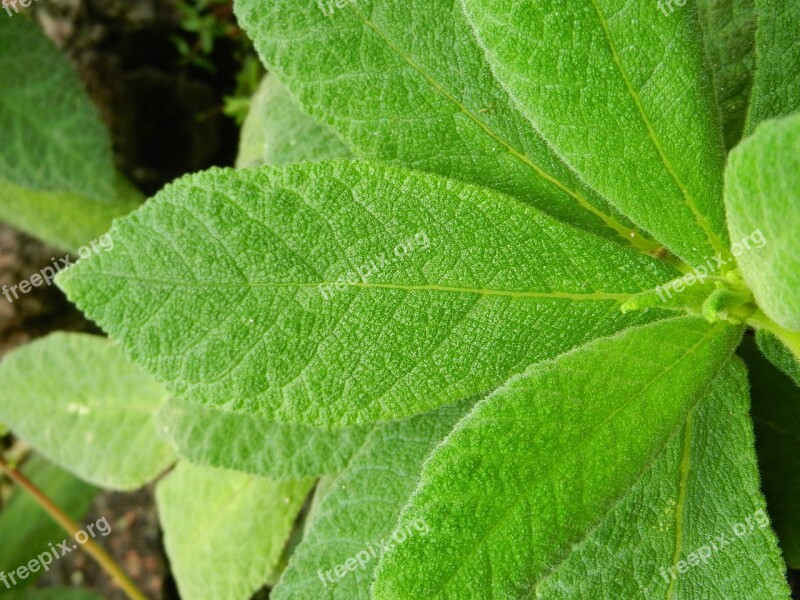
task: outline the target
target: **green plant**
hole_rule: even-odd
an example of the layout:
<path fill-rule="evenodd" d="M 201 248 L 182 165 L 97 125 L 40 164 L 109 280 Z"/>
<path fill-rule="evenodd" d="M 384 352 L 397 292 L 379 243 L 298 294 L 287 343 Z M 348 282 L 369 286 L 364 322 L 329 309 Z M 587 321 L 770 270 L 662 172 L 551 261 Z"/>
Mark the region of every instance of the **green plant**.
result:
<path fill-rule="evenodd" d="M 217 74 L 218 69 L 214 61 L 214 53 L 219 40 L 226 40 L 232 44 L 234 58 L 241 66 L 235 77 L 235 87 L 232 93 L 226 97 L 222 112 L 241 124 L 248 112 L 250 99 L 255 92 L 265 72 L 249 40 L 232 21 L 232 0 L 202 0 L 194 2 L 178 2 L 179 25 L 182 31 L 180 35 L 172 35 L 171 39 L 180 55 L 182 63 L 198 67 L 212 74 Z"/>
<path fill-rule="evenodd" d="M 178 1 L 177 8 L 179 19 L 179 24 L 182 34 L 170 36 L 172 41 L 181 56 L 183 62 L 199 67 L 211 73 L 216 73 L 216 68 L 211 58 L 218 40 L 232 37 L 236 31 L 236 27 L 225 18 L 229 13 L 231 4 L 229 0 L 199 0 L 192 2 Z"/>
<path fill-rule="evenodd" d="M 95 109 L 66 59 L 48 39 L 26 18 L 20 16 L 0 19 L 0 90 L 0 129 L 3 133 L 3 142 L 0 146 L 0 218 L 64 250 L 74 250 L 107 231 L 113 218 L 128 213 L 139 205 L 143 198 L 114 168 L 109 136 Z"/>
<path fill-rule="evenodd" d="M 794 461 L 800 429 L 795 405 L 800 368 L 800 267 L 794 236 L 800 224 L 800 43 L 800 3 L 702 1 L 663 12 L 656 2 L 475 0 L 406 3 L 353 0 L 330 12 L 311 0 L 238 0 L 236 14 L 270 70 L 244 124 L 239 170 L 216 169 L 179 179 L 109 229 L 114 249 L 89 257 L 58 276 L 59 287 L 114 340 L 49 337 L 0 364 L 0 383 L 24 396 L 25 410 L 0 402 L 0 419 L 65 469 L 122 476 L 130 469 L 117 449 L 67 460 L 25 429 L 26 418 L 61 422 L 74 394 L 52 378 L 27 387 L 23 365 L 38 350 L 46 367 L 73 355 L 73 380 L 122 412 L 127 407 L 102 390 L 126 373 L 148 391 L 145 419 L 127 430 L 162 448 L 155 431 L 170 441 L 179 464 L 157 487 L 167 547 L 184 597 L 239 600 L 269 581 L 274 598 L 789 598 L 785 566 L 800 567 Z M 88 419 L 71 422 L 70 430 L 100 435 L 103 424 Z M 174 458 L 166 452 L 135 479 L 142 483 Z M 102 380 L 82 381 L 82 363 L 104 372 Z M 748 376 L 752 386 L 760 465 L 751 421 Z M 213 514 L 203 546 L 192 535 Z M 67 348 L 85 344 L 91 362 Z"/>

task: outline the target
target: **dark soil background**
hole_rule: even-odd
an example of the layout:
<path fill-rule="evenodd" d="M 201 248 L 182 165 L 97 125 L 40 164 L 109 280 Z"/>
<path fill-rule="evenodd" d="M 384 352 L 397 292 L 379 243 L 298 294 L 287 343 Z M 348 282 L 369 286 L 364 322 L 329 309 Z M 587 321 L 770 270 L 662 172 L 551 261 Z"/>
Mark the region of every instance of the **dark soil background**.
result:
<path fill-rule="evenodd" d="M 239 128 L 235 120 L 223 114 L 224 98 L 235 93 L 244 53 L 253 52 L 235 24 L 231 2 L 217 2 L 203 14 L 213 18 L 219 31 L 212 51 L 207 52 L 176 0 L 40 0 L 27 11 L 73 63 L 112 134 L 117 167 L 149 196 L 176 177 L 217 165 L 233 165 L 237 149 Z M 100 542 L 150 599 L 178 600 L 178 594 L 166 561 L 151 485 L 135 493 L 100 492 L 84 522 L 106 516 L 114 533 Z M 0 302 L 0 358 L 11 349 L 56 330 L 101 333 L 75 309 L 55 286 L 36 288 L 12 304 Z M 12 285 L 49 264 L 61 252 L 0 223 L 0 285 Z M 124 596 L 86 553 L 73 553 L 58 561 L 36 586 L 71 585 L 92 589 L 111 600 L 125 600 Z"/>

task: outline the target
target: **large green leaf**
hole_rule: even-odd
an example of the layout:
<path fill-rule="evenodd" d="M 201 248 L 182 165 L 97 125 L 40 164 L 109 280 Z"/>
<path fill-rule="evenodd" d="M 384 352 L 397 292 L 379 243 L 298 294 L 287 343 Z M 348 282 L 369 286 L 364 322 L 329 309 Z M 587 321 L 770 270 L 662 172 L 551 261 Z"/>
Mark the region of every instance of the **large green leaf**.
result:
<path fill-rule="evenodd" d="M 707 55 L 711 64 L 717 100 L 720 107 L 725 141 L 729 149 L 735 146 L 741 138 L 746 120 L 755 64 L 755 39 L 756 25 L 755 0 L 699 0 L 698 5 L 701 24 L 703 28 Z M 663 0 L 662 5 L 666 4 L 668 0 Z"/>
<path fill-rule="evenodd" d="M 762 356 L 752 339 L 748 337 L 738 350 L 748 365 L 753 403 L 752 414 L 755 428 L 762 486 L 768 503 L 769 511 L 780 539 L 786 562 L 794 569 L 800 568 L 800 390 L 791 379 L 779 371 Z"/>
<path fill-rule="evenodd" d="M 671 268 L 654 259 L 568 227 L 502 194 L 434 176 L 377 164 L 344 161 L 238 171 L 215 170 L 185 178 L 167 188 L 130 217 L 116 222 L 111 232 L 115 249 L 92 257 L 61 273 L 58 282 L 73 300 L 177 396 L 230 411 L 263 414 L 272 419 L 332 428 L 407 417 L 492 388 L 528 365 L 653 316 L 620 314 L 619 305 L 633 294 L 670 278 Z"/>
<path fill-rule="evenodd" d="M 782 119 L 765 122 L 748 138 L 730 154 L 726 177 L 725 199 L 731 236 L 736 240 L 751 237 L 754 232 L 759 232 L 765 243 L 762 247 L 742 248 L 737 260 L 743 276 L 761 309 L 782 327 L 800 332 L 800 256 L 797 234 L 800 229 L 800 114 Z"/>
<path fill-rule="evenodd" d="M 316 0 L 241 0 L 235 4 L 238 18 L 257 46 L 270 70 L 276 71 L 306 111 L 334 129 L 364 158 L 375 158 L 491 187 L 534 205 L 560 219 L 648 251 L 658 248 L 609 207 L 608 203 L 578 179 L 515 108 L 504 90 L 497 83 L 462 13 L 458 0 L 430 0 L 422 6 L 413 3 L 361 0 L 343 5 L 329 17 Z"/>
<path fill-rule="evenodd" d="M 27 492 L 17 488 L 0 513 L 0 573 L 10 573 L 50 550 L 49 544 L 56 546 L 67 537 L 66 533 Z M 80 521 L 84 516 L 98 490 L 38 456 L 34 456 L 21 469 L 22 473 L 74 521 Z M 33 583 L 50 568 L 49 564 L 46 569 L 41 569 L 24 580 L 17 579 L 17 589 Z M 6 585 L 0 585 L 0 596 L 5 599 Z"/>
<path fill-rule="evenodd" d="M 179 454 L 196 464 L 226 468 L 279 479 L 304 477 L 339 472 L 362 446 L 371 430 L 370 426 L 329 430 L 300 425 L 270 421 L 257 416 L 226 412 L 184 401 L 171 400 L 159 412 L 159 420 L 162 432 L 176 447 Z"/>
<path fill-rule="evenodd" d="M 126 214 L 140 203 L 139 195 L 114 170 L 109 136 L 75 73 L 61 52 L 26 18 L 2 18 L 0 24 L 0 127 L 3 138 L 0 144 L 0 218 L 64 249 L 74 250 L 105 232 L 114 217 Z"/>
<path fill-rule="evenodd" d="M 731 361 L 664 450 L 664 451 L 625 497 L 535 588 L 535 597 L 550 600 L 584 598 L 616 598 L 649 600 L 655 598 L 697 598 L 723 600 L 751 598 L 786 600 L 789 594 L 784 577 L 785 568 L 761 496 L 753 443 L 745 372 L 739 360 Z"/>
<path fill-rule="evenodd" d="M 800 41 L 800 0 L 755 0 L 758 25 L 756 36 L 756 69 L 746 127 L 746 133 L 751 133 L 764 120 L 785 116 L 800 110 Z"/>
<path fill-rule="evenodd" d="M 601 339 L 517 376 L 475 407 L 426 461 L 418 487 L 400 519 L 396 530 L 402 530 L 421 518 L 432 529 L 427 537 L 411 537 L 384 555 L 376 573 L 375 598 L 518 597 L 562 561 L 574 545 L 584 539 L 640 477 L 706 391 L 738 341 L 741 331 L 721 322 L 713 326 L 698 318 L 682 317 L 628 330 L 614 337 Z"/>
<path fill-rule="evenodd" d="M 299 598 L 357 600 L 368 600 L 372 573 L 377 564 L 382 547 L 388 542 L 401 510 L 416 486 L 424 459 L 473 403 L 469 400 L 438 409 L 434 413 L 376 427 L 360 451 L 342 473 L 327 482 L 321 499 L 315 503 L 303 541 L 297 548 L 272 597 L 276 600 L 293 600 Z M 421 523 L 411 529 L 414 534 L 424 538 L 426 527 Z"/>
<path fill-rule="evenodd" d="M 57 465 L 98 486 L 127 490 L 139 487 L 156 476 L 174 460 L 171 447 L 158 436 L 154 420 L 155 413 L 168 396 L 164 388 L 126 359 L 116 347 L 104 338 L 89 335 L 57 333 L 21 347 L 5 357 L 0 365 L 0 418 L 16 434 Z"/>
<path fill-rule="evenodd" d="M 544 0 L 533 3 L 527 0 L 463 0 L 465 9 L 496 75 L 540 133 L 585 181 L 679 256 L 694 264 L 704 263 L 711 254 L 725 252 L 727 246 L 723 206 L 721 202 L 724 153 L 715 98 L 695 11 L 680 9 L 667 18 L 650 2 L 620 2 L 616 0 Z"/>
<path fill-rule="evenodd" d="M 306 161 L 317 161 L 338 158 L 346 158 L 350 156 L 350 151 L 330 128 L 318 123 L 311 117 L 303 113 L 289 93 L 273 73 L 265 77 L 251 101 L 250 109 L 241 131 L 239 152 L 236 163 L 237 169 L 267 164 L 280 165 Z"/>
<path fill-rule="evenodd" d="M 226 470 L 203 468 L 180 462 L 172 473 L 158 484 L 156 496 L 159 514 L 165 537 L 165 545 L 182 598 L 194 600 L 247 600 L 265 584 L 271 572 L 277 565 L 298 513 L 313 485 L 313 479 L 279 482 Z"/>

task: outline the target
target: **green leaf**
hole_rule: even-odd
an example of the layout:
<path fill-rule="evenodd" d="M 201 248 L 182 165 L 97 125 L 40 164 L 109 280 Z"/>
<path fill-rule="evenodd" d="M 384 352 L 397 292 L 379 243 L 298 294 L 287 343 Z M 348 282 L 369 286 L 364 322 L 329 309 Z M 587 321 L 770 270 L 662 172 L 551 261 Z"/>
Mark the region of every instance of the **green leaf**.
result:
<path fill-rule="evenodd" d="M 202 468 L 180 461 L 174 471 L 158 484 L 156 491 L 157 506 L 165 538 L 165 545 L 181 596 L 195 600 L 247 600 L 265 584 L 272 570 L 276 567 L 297 515 L 313 485 L 313 479 L 279 482 L 226 470 Z"/>
<path fill-rule="evenodd" d="M 23 490 L 16 488 L 7 504 L 0 510 L 0 573 L 11 573 L 21 566 L 27 565 L 29 561 L 50 550 L 49 544 L 56 545 L 67 537 L 65 531 Z M 38 456 L 33 456 L 21 469 L 22 473 L 74 521 L 80 521 L 84 516 L 98 490 Z M 30 585 L 46 571 L 40 570 L 24 580 L 16 579 L 18 589 Z M 6 598 L 6 585 L 0 585 L 0 597 Z"/>
<path fill-rule="evenodd" d="M 707 600 L 727 600 L 735 598 L 787 599 L 789 594 L 784 577 L 785 569 L 760 491 L 748 402 L 746 374 L 739 360 L 731 361 L 667 445 L 660 456 L 624 498 L 535 588 L 535 597 L 549 600 L 583 598 L 703 598 Z"/>
<path fill-rule="evenodd" d="M 0 123 L 4 138 L 0 148 L 0 218 L 61 248 L 74 250 L 105 232 L 114 217 L 124 215 L 139 204 L 141 197 L 114 170 L 110 139 L 95 109 L 71 66 L 61 52 L 26 18 L 2 18 L 0 24 Z"/>
<path fill-rule="evenodd" d="M 115 218 L 128 214 L 141 204 L 141 194 L 120 176 L 115 179 L 117 203 L 109 204 L 88 200 L 82 196 L 66 193 L 35 192 L 6 181 L 0 181 L 0 219 L 58 248 L 74 252 L 107 232 Z"/>
<path fill-rule="evenodd" d="M 717 100 L 720 107 L 725 141 L 728 149 L 733 147 L 741 140 L 747 114 L 755 64 L 755 39 L 756 25 L 755 0 L 699 0 L 698 5 L 701 24 L 703 28 L 706 50 L 711 65 Z"/>
<path fill-rule="evenodd" d="M 171 400 L 161 409 L 158 418 L 162 432 L 175 446 L 181 456 L 196 464 L 226 468 L 279 479 L 303 477 L 340 472 L 364 443 L 371 430 L 369 426 L 330 430 L 270 421 L 256 416 L 227 412 L 182 401 Z"/>
<path fill-rule="evenodd" d="M 786 116 L 800 110 L 800 72 L 797 67 L 800 62 L 800 39 L 797 34 L 800 29 L 800 0 L 782 0 L 778 2 L 771 0 L 755 0 L 758 25 L 756 35 L 756 69 L 746 127 L 746 134 L 752 133 L 761 122 L 769 119 Z"/>
<path fill-rule="evenodd" d="M 775 366 L 792 379 L 797 386 L 800 386 L 800 360 L 779 339 L 765 331 L 761 330 L 756 333 L 756 340 L 759 348 L 766 358 Z"/>
<path fill-rule="evenodd" d="M 14 432 L 51 461 L 85 480 L 107 488 L 125 490 L 137 488 L 155 477 L 174 460 L 170 446 L 158 437 L 153 415 L 167 398 L 166 390 L 123 356 L 117 347 L 104 338 L 82 334 L 56 333 L 19 348 L 6 356 L 0 365 L 0 417 Z"/>
<path fill-rule="evenodd" d="M 250 110 L 242 128 L 236 167 L 242 168 L 268 164 L 280 165 L 308 161 L 315 161 L 348 157 L 352 154 L 331 129 L 318 123 L 311 117 L 303 113 L 289 93 L 273 73 L 265 77 L 251 101 Z"/>
<path fill-rule="evenodd" d="M 434 413 L 376 427 L 360 451 L 341 474 L 327 481 L 321 498 L 310 513 L 305 536 L 290 559 L 289 565 L 271 596 L 276 600 L 288 600 L 298 598 L 357 600 L 369 598 L 369 587 L 384 541 L 388 542 L 401 510 L 417 484 L 423 461 L 475 401 L 466 400 L 453 405 L 441 408 Z M 424 538 L 424 525 L 419 523 L 414 533 Z"/>
<path fill-rule="evenodd" d="M 785 560 L 794 569 L 800 568 L 800 485 L 800 390 L 793 381 L 770 364 L 759 351 L 751 338 L 747 338 L 738 351 L 746 361 L 750 377 L 751 394 L 753 399 L 752 416 L 755 427 L 761 482 L 775 528 L 780 538 Z"/>
<path fill-rule="evenodd" d="M 422 518 L 432 529 L 426 538 L 412 537 L 385 554 L 378 569 L 373 591 L 375 598 L 518 597 L 562 561 L 574 545 L 584 539 L 640 477 L 702 396 L 741 336 L 741 330 L 720 323 L 712 326 L 698 318 L 682 317 L 628 330 L 614 337 L 601 339 L 516 376 L 471 411 L 426 461 L 419 486 L 401 515 L 396 532 Z"/>
<path fill-rule="evenodd" d="M 685 260 L 695 265 L 728 248 L 721 200 L 724 153 L 714 93 L 694 10 L 679 10 L 667 17 L 650 2 L 628 2 L 623 5 L 617 0 L 543 0 L 533 4 L 527 0 L 464 0 L 463 5 L 496 75 L 537 130 L 582 178 L 626 215 Z"/>
<path fill-rule="evenodd" d="M 174 396 L 230 411 L 264 415 L 271 419 L 331 428 L 407 417 L 491 389 L 526 366 L 657 315 L 621 315 L 618 306 L 632 295 L 669 278 L 675 272 L 662 262 L 563 225 L 529 207 L 493 191 L 383 165 L 348 161 L 235 171 L 215 170 L 181 179 L 111 230 L 115 250 L 96 255 L 61 273 L 58 282 L 71 299 L 121 343 L 130 356 L 167 385 Z"/>
<path fill-rule="evenodd" d="M 739 244 L 738 265 L 760 308 L 781 327 L 800 332 L 800 255 L 796 233 L 800 228 L 800 114 L 783 119 L 765 122 L 730 154 L 726 175 L 725 198 L 731 237 L 735 240 L 746 239 L 757 231 L 765 243 L 762 247 L 745 247 Z"/>
<path fill-rule="evenodd" d="M 108 203 L 113 192 L 113 163 L 110 140 L 95 109 L 84 90 L 78 77 L 65 57 L 29 19 L 3 18 L 0 22 L 0 45 L 4 50 L 0 58 L 0 129 L 7 137 L 0 149 L 0 178 L 35 191 L 67 192 Z"/>
<path fill-rule="evenodd" d="M 238 19 L 254 41 L 270 71 L 276 72 L 306 112 L 335 130 L 362 158 L 375 158 L 497 189 L 535 206 L 564 221 L 651 252 L 660 246 L 645 238 L 598 195 L 573 174 L 515 107 L 494 77 L 471 32 L 457 0 L 431 0 L 422 9 L 413 3 L 364 0 L 347 4 L 328 17 L 317 0 L 278 0 L 267 3 L 256 0 L 240 0 L 235 6 Z"/>

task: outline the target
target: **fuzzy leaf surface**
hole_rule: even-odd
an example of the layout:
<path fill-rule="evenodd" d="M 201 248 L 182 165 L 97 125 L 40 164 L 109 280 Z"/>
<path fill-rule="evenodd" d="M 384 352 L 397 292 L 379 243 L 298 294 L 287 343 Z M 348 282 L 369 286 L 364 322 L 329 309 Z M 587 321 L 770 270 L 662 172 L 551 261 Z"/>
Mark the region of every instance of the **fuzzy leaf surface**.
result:
<path fill-rule="evenodd" d="M 277 600 L 292 600 L 296 598 L 313 598 L 317 600 L 368 600 L 372 575 L 383 547 L 392 542 L 390 538 L 401 510 L 417 484 L 423 461 L 465 412 L 473 405 L 475 401 L 466 400 L 431 413 L 376 427 L 360 451 L 340 474 L 326 482 L 325 491 L 315 503 L 309 516 L 306 534 L 290 560 L 289 564 L 272 596 Z M 411 527 L 411 534 L 425 538 L 425 523 L 418 523 Z"/>
<path fill-rule="evenodd" d="M 0 22 L 0 130 L 0 218 L 63 249 L 74 250 L 105 232 L 113 219 L 134 209 L 142 199 L 114 170 L 110 139 L 100 118 L 72 67 L 63 55 L 32 22 L 25 18 L 3 18 Z"/>
<path fill-rule="evenodd" d="M 112 204 L 97 202 L 75 194 L 32 191 L 10 182 L 0 181 L 0 219 L 60 249 L 75 252 L 107 232 L 114 218 L 123 216 L 136 209 L 142 202 L 141 194 L 119 175 L 115 180 L 115 191 L 117 202 Z"/>
<path fill-rule="evenodd" d="M 156 411 L 168 399 L 166 390 L 122 355 L 118 347 L 102 337 L 81 334 L 56 333 L 19 348 L 5 357 L 0 365 L 0 419 L 17 435 L 54 463 L 87 481 L 102 487 L 123 490 L 135 489 L 153 479 L 175 459 L 171 447 L 158 436 L 154 418 Z"/>
<path fill-rule="evenodd" d="M 0 47 L 4 48 L 0 60 L 0 129 L 6 138 L 0 149 L 0 178 L 37 191 L 70 192 L 102 202 L 110 202 L 113 190 L 113 166 L 110 140 L 78 77 L 65 57 L 31 20 L 23 18 L 5 18 L 0 21 Z"/>
<path fill-rule="evenodd" d="M 703 397 L 654 463 L 615 508 L 536 587 L 531 597 L 553 600 L 582 598 L 671 599 L 701 597 L 708 600 L 728 600 L 732 598 L 787 599 L 789 595 L 784 576 L 784 566 L 760 491 L 749 408 L 746 373 L 740 361 L 731 360 L 714 382 L 707 396 Z"/>
<path fill-rule="evenodd" d="M 158 484 L 155 495 L 164 535 L 166 551 L 182 597 L 197 600 L 249 600 L 266 582 L 272 571 L 277 565 L 298 513 L 313 485 L 312 479 L 278 482 L 237 472 L 196 466 L 180 461 L 172 473 Z"/>
<path fill-rule="evenodd" d="M 712 325 L 693 317 L 680 317 L 625 331 L 613 337 L 601 339 L 518 375 L 477 405 L 455 428 L 425 463 L 419 486 L 403 512 L 396 531 L 422 518 L 432 529 L 426 538 L 411 537 L 385 554 L 377 571 L 373 591 L 375 598 L 519 597 L 525 594 L 578 544 L 634 485 L 707 390 L 739 339 L 742 331 L 722 323 Z"/>
<path fill-rule="evenodd" d="M 800 358 L 796 357 L 789 348 L 782 343 L 778 338 L 762 330 L 756 333 L 756 339 L 758 347 L 767 359 L 775 366 L 792 379 L 797 386 L 800 386 Z"/>
<path fill-rule="evenodd" d="M 769 0 L 755 0 L 758 25 L 756 36 L 756 68 L 750 106 L 747 119 L 746 134 L 752 133 L 761 122 L 769 119 L 787 116 L 800 110 L 800 71 L 797 67 L 800 62 L 800 0 L 783 0 L 776 2 Z"/>
<path fill-rule="evenodd" d="M 701 24 L 703 28 L 706 50 L 711 66 L 717 99 L 720 109 L 726 146 L 729 150 L 739 142 L 743 134 L 753 82 L 753 74 L 755 67 L 755 41 L 756 23 L 755 0 L 698 0 L 698 6 Z"/>
<path fill-rule="evenodd" d="M 174 396 L 230 411 L 263 415 L 275 420 L 333 428 L 408 417 L 491 389 L 527 366 L 657 315 L 622 315 L 618 306 L 633 294 L 671 278 L 673 270 L 664 263 L 554 221 L 538 211 L 494 191 L 385 165 L 344 161 L 236 171 L 215 170 L 181 179 L 113 228 L 114 249 L 91 257 L 59 275 L 58 283 L 81 308 L 122 344 L 130 356 L 167 385 Z"/>
<path fill-rule="evenodd" d="M 588 183 L 632 220 L 690 264 L 701 264 L 709 256 L 728 248 L 721 197 L 724 154 L 716 101 L 695 12 L 683 9 L 667 17 L 651 3 L 610 0 L 546 0 L 532 4 L 526 0 L 463 0 L 463 5 L 495 73 L 522 111 L 560 156 Z"/>
<path fill-rule="evenodd" d="M 368 426 L 332 430 L 272 421 L 253 415 L 226 412 L 184 401 L 171 400 L 159 411 L 158 420 L 163 435 L 172 442 L 181 456 L 196 464 L 230 469 L 278 479 L 298 478 L 339 472 L 363 445 L 372 428 Z"/>
<path fill-rule="evenodd" d="M 533 205 L 566 222 L 647 251 L 659 246 L 640 234 L 603 199 L 573 174 L 514 106 L 493 75 L 463 15 L 458 0 L 429 0 L 423 3 L 362 0 L 346 4 L 327 17 L 316 0 L 242 0 L 236 3 L 237 18 L 253 39 L 270 71 L 276 72 L 307 113 L 333 128 L 363 158 L 373 158 L 494 188 Z"/>
<path fill-rule="evenodd" d="M 302 111 L 287 90 L 274 74 L 267 74 L 252 99 L 249 112 L 242 128 L 236 167 L 243 168 L 267 164 L 280 165 L 308 161 L 318 161 L 352 156 L 349 149 L 330 128 L 319 123 Z"/>
<path fill-rule="evenodd" d="M 732 239 L 739 240 L 760 229 L 767 244 L 762 248 L 743 249 L 737 260 L 740 269 L 760 308 L 779 325 L 793 331 L 800 331 L 800 257 L 797 234 L 800 229 L 800 114 L 785 118 L 765 122 L 730 154 L 726 177 L 725 199 L 728 215 L 728 222 Z"/>

